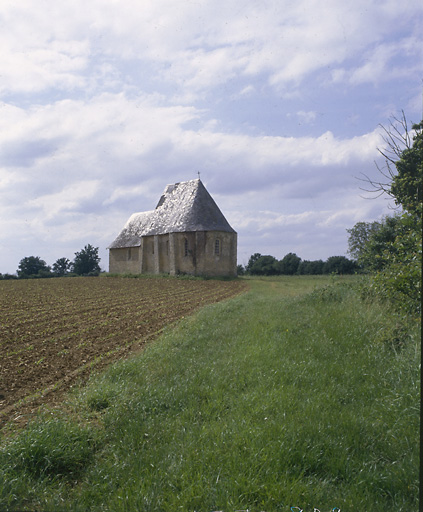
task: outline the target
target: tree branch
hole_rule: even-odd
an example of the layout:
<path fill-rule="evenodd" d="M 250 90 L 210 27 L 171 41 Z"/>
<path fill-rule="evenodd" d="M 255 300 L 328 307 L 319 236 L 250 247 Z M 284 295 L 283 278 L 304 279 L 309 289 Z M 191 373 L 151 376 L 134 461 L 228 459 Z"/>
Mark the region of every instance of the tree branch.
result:
<path fill-rule="evenodd" d="M 385 159 L 385 164 L 382 168 L 375 162 L 376 167 L 379 173 L 384 179 L 380 181 L 369 177 L 369 176 L 361 172 L 362 178 L 355 178 L 358 180 L 364 182 L 368 185 L 368 189 L 360 187 L 360 190 L 377 195 L 373 198 L 377 198 L 384 194 L 388 195 L 391 198 L 396 199 L 391 191 L 392 181 L 396 175 L 396 171 L 395 164 L 400 158 L 404 150 L 412 148 L 412 139 L 404 111 L 402 109 L 400 117 L 391 116 L 388 126 L 379 125 L 383 132 L 382 137 L 386 147 L 383 149 L 377 148 L 378 153 Z"/>

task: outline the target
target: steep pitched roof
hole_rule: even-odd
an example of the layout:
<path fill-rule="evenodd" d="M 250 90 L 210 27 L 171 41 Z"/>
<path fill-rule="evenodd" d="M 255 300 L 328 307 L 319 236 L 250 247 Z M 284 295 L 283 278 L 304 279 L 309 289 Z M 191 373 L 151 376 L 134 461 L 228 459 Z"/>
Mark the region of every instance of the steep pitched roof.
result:
<path fill-rule="evenodd" d="M 169 233 L 201 231 L 215 231 L 234 232 L 213 199 L 199 178 L 191 181 L 177 183 L 167 186 L 157 205 L 155 210 L 132 214 L 122 231 L 109 247 L 109 249 L 140 246 L 142 236 L 159 235 Z"/>

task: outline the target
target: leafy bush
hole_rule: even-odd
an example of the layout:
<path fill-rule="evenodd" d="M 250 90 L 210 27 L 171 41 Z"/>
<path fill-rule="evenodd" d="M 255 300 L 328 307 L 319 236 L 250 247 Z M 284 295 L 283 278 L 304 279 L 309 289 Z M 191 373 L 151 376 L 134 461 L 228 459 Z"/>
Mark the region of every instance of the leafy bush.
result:
<path fill-rule="evenodd" d="M 421 314 L 422 257 L 422 220 L 410 214 L 404 214 L 398 220 L 400 227 L 394 241 L 387 245 L 380 257 L 385 263 L 381 270 L 376 273 L 371 283 L 371 289 L 384 299 L 389 301 L 398 309 L 414 315 Z"/>

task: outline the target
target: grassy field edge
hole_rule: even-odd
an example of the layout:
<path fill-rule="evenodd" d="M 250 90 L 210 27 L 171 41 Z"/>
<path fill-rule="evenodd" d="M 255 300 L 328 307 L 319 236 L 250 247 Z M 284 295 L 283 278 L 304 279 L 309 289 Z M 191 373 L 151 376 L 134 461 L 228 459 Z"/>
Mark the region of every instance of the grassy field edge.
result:
<path fill-rule="evenodd" d="M 205 308 L 167 331 L 140 356 L 114 365 L 73 396 L 63 411 L 48 411 L 15 439 L 5 441 L 0 452 L 0 510 L 76 510 L 209 511 L 213 510 L 288 511 L 293 505 L 304 509 L 389 511 L 412 510 L 417 507 L 419 394 L 419 324 L 414 320 L 388 313 L 383 305 L 363 303 L 353 279 L 341 279 L 330 284 L 328 279 L 277 278 L 250 280 L 250 293 Z"/>

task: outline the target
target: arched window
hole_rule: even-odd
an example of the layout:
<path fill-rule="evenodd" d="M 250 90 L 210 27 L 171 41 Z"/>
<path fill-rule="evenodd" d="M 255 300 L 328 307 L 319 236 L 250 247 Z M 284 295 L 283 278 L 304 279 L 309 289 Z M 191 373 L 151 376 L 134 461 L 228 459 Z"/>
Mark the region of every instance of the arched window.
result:
<path fill-rule="evenodd" d="M 221 251 L 220 243 L 220 239 L 216 239 L 215 241 L 215 245 L 214 250 L 215 255 L 220 255 L 220 249 Z"/>
<path fill-rule="evenodd" d="M 188 240 L 186 237 L 184 240 L 184 255 L 187 256 L 188 256 Z"/>

